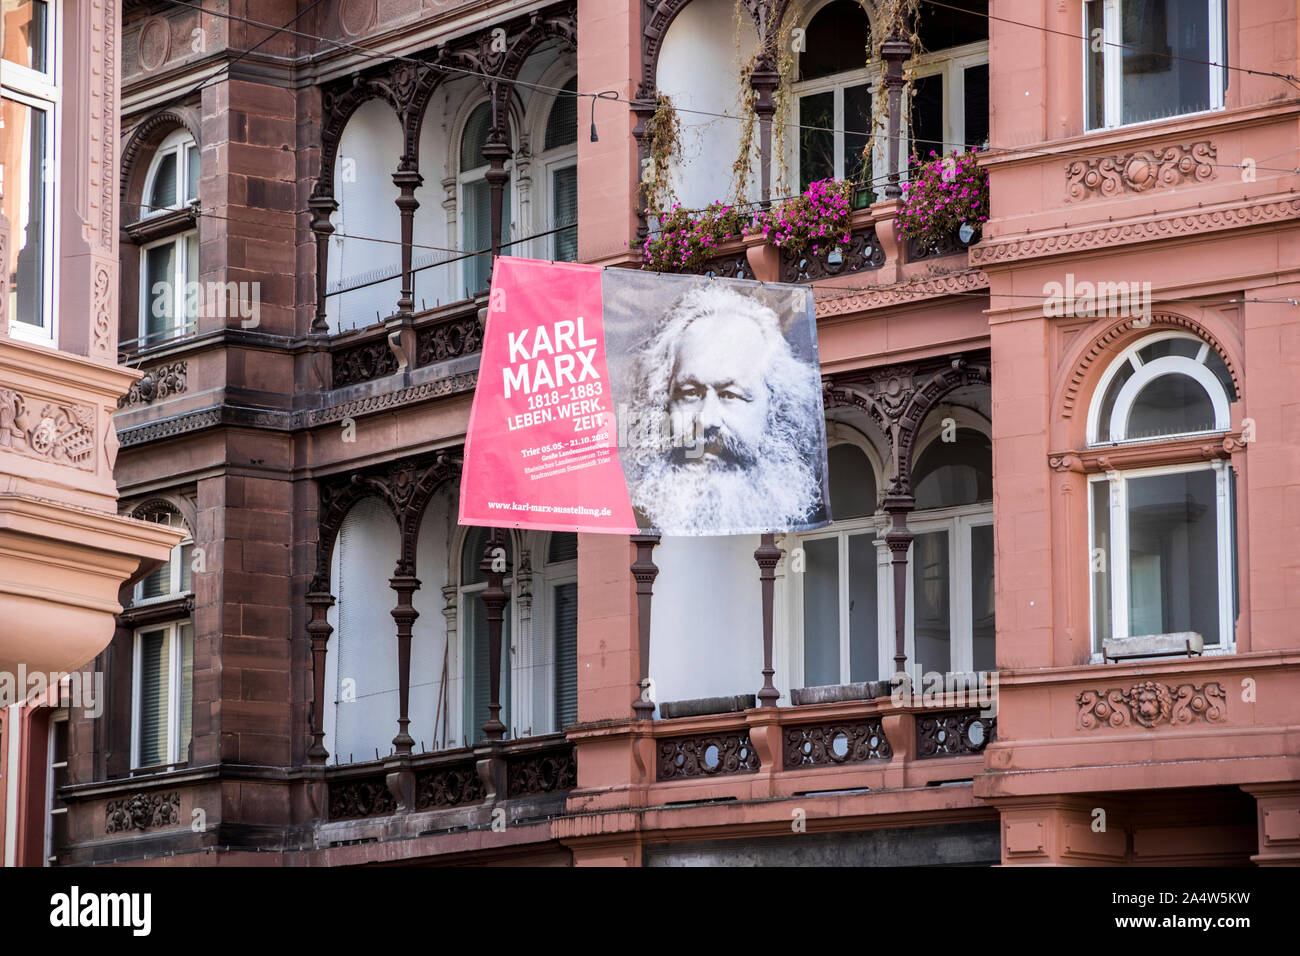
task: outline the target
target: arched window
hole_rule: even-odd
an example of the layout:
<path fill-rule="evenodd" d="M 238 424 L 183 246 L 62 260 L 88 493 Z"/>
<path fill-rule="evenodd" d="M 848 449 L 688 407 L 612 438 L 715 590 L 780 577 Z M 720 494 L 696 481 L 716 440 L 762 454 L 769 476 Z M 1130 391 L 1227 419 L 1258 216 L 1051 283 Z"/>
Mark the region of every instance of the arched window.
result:
<path fill-rule="evenodd" d="M 947 409 L 931 415 L 939 419 L 942 428 L 921 450 L 912 469 L 912 485 L 916 509 L 907 522 L 914 535 L 910 559 L 908 637 L 912 647 L 908 655 L 918 676 L 928 672 L 965 672 L 991 670 L 994 665 L 992 458 L 990 438 L 980 429 L 961 425 Z"/>
<path fill-rule="evenodd" d="M 199 242 L 193 214 L 176 215 L 198 201 L 200 159 L 198 147 L 187 130 L 179 129 L 168 135 L 155 151 L 145 178 L 140 210 L 142 222 L 153 219 L 158 223 L 148 229 L 140 250 L 139 345 L 143 347 L 195 330 L 203 298 L 198 292 L 199 266 Z"/>
<path fill-rule="evenodd" d="M 193 595 L 193 576 L 196 560 L 192 535 L 173 548 L 169 560 L 134 585 L 132 600 L 124 615 L 139 623 L 134 630 L 132 649 L 132 694 L 131 769 L 154 768 L 185 762 L 189 759 L 193 710 L 193 625 L 187 601 Z M 189 531 L 180 514 L 170 510 L 158 510 L 143 516 L 150 520 Z"/>
<path fill-rule="evenodd" d="M 485 100 L 471 111 L 462 131 L 459 153 L 459 173 L 462 249 L 469 253 L 490 249 L 492 236 L 490 190 L 486 177 L 489 165 L 483 154 L 492 128 L 492 104 Z M 468 295 L 472 296 L 488 286 L 492 258 L 489 251 L 464 260 L 464 281 Z M 512 175 L 503 192 L 502 203 L 502 243 L 506 242 L 512 232 Z M 505 167 L 507 171 L 513 172 L 513 161 L 507 160 Z"/>
<path fill-rule="evenodd" d="M 548 192 L 547 203 L 549 217 L 542 231 L 561 229 L 548 237 L 549 258 L 558 261 L 577 261 L 577 79 L 576 74 L 564 84 L 562 91 L 556 94 L 547 119 L 544 136 L 544 150 L 540 157 Z"/>
<path fill-rule="evenodd" d="M 1090 476 L 1091 578 L 1094 649 L 1104 654 L 1127 653 L 1126 638 L 1198 634 L 1204 647 L 1227 649 L 1233 644 L 1237 602 L 1234 535 L 1235 482 L 1232 469 L 1224 458 L 1186 463 L 1151 464 Z M 1237 399 L 1230 372 L 1220 355 L 1198 337 L 1178 331 L 1146 336 L 1124 350 L 1103 373 L 1089 410 L 1088 439 L 1091 446 L 1142 444 L 1155 462 L 1164 454 L 1160 445 L 1199 435 L 1226 432 L 1230 426 L 1229 404 Z M 1180 636 L 1169 644 L 1187 646 Z"/>
<path fill-rule="evenodd" d="M 491 697 L 490 676 L 490 647 L 486 607 L 481 599 L 488 582 L 487 573 L 481 566 L 492 529 L 472 528 L 466 534 L 461 553 L 459 603 L 463 645 L 462 664 L 465 736 L 471 744 L 483 738 L 483 726 L 488 720 Z M 511 615 L 508 604 L 503 619 L 501 636 L 500 719 L 511 735 Z M 503 584 L 509 601 L 513 595 L 513 571 L 515 563 L 510 537 L 507 532 L 502 546 L 507 569 Z"/>
<path fill-rule="evenodd" d="M 803 637 L 802 668 L 804 686 L 820 686 L 880 679 L 879 629 L 877 595 L 878 562 L 876 513 L 877 485 L 875 469 L 861 445 L 847 442 L 830 445 L 828 457 L 832 526 L 799 539 L 805 562 L 803 574 L 796 574 Z"/>

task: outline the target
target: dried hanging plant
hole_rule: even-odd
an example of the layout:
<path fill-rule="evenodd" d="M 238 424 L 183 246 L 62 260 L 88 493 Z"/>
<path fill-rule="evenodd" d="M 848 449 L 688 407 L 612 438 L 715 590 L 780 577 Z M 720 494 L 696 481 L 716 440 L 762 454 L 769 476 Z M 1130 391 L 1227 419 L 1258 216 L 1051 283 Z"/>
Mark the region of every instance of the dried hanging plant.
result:
<path fill-rule="evenodd" d="M 921 0 L 889 0 L 882 7 L 882 17 L 866 51 L 868 67 L 874 62 L 881 62 L 881 68 L 872 96 L 871 130 L 863 152 L 865 170 L 874 170 L 873 158 L 878 136 L 883 135 L 887 140 L 889 132 L 889 107 L 881 45 L 893 34 L 907 41 L 911 49 L 911 62 L 922 53 L 922 46 L 919 34 Z M 900 136 L 906 135 L 906 143 L 900 143 L 900 167 L 904 160 L 904 149 L 912 140 L 912 111 L 910 105 L 915 93 L 915 66 L 907 66 L 904 70 L 904 82 L 901 101 L 907 120 L 906 130 L 900 122 Z M 874 189 L 874 181 L 866 184 Z"/>
<path fill-rule="evenodd" d="M 681 124 L 670 98 L 662 92 L 656 92 L 656 110 L 647 122 L 644 135 L 648 145 L 648 161 L 640 186 L 642 204 L 648 216 L 661 216 L 673 203 L 673 194 L 670 179 L 672 157 L 681 154 Z"/>
<path fill-rule="evenodd" d="M 761 60 L 774 64 L 779 78 L 773 94 L 774 105 L 772 149 L 779 162 L 774 188 L 778 195 L 784 194 L 783 184 L 789 173 L 785 159 L 785 124 L 788 118 L 794 69 L 794 61 L 791 37 L 794 18 L 791 14 L 791 7 L 787 7 L 779 24 L 771 25 L 751 56 L 739 68 L 739 106 L 742 123 L 738 153 L 732 168 L 732 195 L 737 204 L 747 204 L 746 191 L 752 171 L 757 94 L 752 85 L 752 77 Z M 734 14 L 736 55 L 739 62 L 742 30 L 747 13 L 741 0 L 736 0 Z"/>

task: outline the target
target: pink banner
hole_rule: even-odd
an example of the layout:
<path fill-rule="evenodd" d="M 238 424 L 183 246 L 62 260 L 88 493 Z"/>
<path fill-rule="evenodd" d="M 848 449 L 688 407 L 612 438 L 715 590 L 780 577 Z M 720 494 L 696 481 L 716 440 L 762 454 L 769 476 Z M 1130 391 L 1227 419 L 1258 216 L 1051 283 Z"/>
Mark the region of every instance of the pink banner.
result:
<path fill-rule="evenodd" d="M 460 525 L 635 534 L 637 529 L 617 448 L 617 430 L 607 366 L 602 311 L 601 267 L 501 257 L 494 267 L 480 371 L 466 441 L 459 511 Z"/>

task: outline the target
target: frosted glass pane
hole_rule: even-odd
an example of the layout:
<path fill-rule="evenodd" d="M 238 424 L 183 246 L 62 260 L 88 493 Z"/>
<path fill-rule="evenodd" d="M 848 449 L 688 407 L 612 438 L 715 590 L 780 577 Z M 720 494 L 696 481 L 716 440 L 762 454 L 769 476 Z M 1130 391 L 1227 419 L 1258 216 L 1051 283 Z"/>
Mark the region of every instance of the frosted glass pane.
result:
<path fill-rule="evenodd" d="M 848 540 L 849 564 L 850 682 L 880 680 L 878 648 L 877 550 L 873 541 L 874 533 L 851 535 Z"/>
<path fill-rule="evenodd" d="M 804 686 L 817 686 L 840 683 L 839 574 L 838 540 L 834 538 L 811 540 L 803 544 L 807 562 L 803 578 L 804 622 Z"/>
<path fill-rule="evenodd" d="M 945 672 L 950 670 L 951 657 L 949 563 L 948 534 L 946 530 L 920 534 L 914 539 L 912 560 L 914 609 L 914 631 L 917 665 L 922 673 L 932 671 Z"/>

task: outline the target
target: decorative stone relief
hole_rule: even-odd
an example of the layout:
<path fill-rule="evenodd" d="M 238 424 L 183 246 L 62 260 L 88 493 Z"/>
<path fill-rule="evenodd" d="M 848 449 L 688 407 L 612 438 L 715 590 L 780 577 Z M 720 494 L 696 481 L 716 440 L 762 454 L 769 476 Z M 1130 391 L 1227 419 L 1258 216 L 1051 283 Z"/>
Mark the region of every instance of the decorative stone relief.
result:
<path fill-rule="evenodd" d="M 1200 721 L 1215 723 L 1224 720 L 1226 711 L 1226 697 L 1221 684 L 1214 682 L 1198 687 L 1190 683 L 1175 686 L 1149 680 L 1134 684 L 1127 689 L 1114 688 L 1103 691 L 1085 690 L 1077 696 L 1079 728 L 1090 730 L 1104 726 L 1124 728 L 1136 725 L 1153 729 L 1163 724 L 1184 725 Z"/>
<path fill-rule="evenodd" d="M 157 399 L 164 399 L 172 395 L 187 391 L 187 361 L 178 361 L 174 363 L 154 367 L 146 370 L 142 378 L 131 385 L 129 390 L 118 402 L 119 409 L 138 403 L 148 404 Z"/>
<path fill-rule="evenodd" d="M 138 793 L 123 799 L 109 802 L 105 809 L 105 833 L 109 834 L 174 825 L 180 822 L 180 799 L 178 793 L 162 794 Z"/>
<path fill-rule="evenodd" d="M 1213 177 L 1216 149 L 1210 141 L 1202 141 L 1197 143 L 1139 150 L 1120 155 L 1077 160 L 1068 165 L 1066 172 L 1070 201 L 1080 201 L 1097 196 L 1112 198 L 1127 192 L 1143 192 L 1158 186 L 1171 187 L 1190 182 L 1204 182 Z"/>
<path fill-rule="evenodd" d="M 102 263 L 95 267 L 92 285 L 93 346 L 96 352 L 106 355 L 111 353 L 112 345 L 112 286 L 109 268 Z"/>
<path fill-rule="evenodd" d="M 59 464 L 70 465 L 86 470 L 93 470 L 95 448 L 95 411 L 90 405 L 31 402 L 19 392 L 0 388 L 0 448 Z"/>

